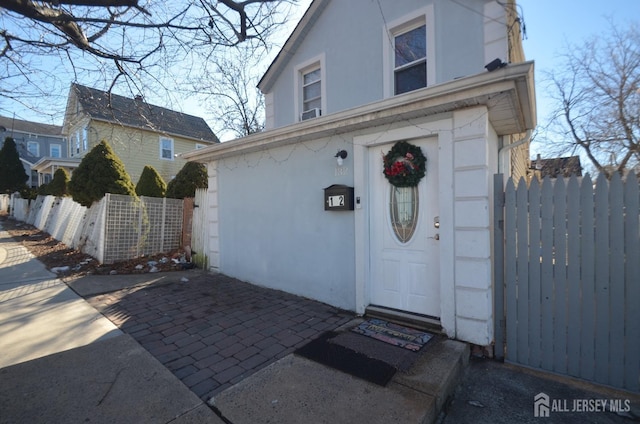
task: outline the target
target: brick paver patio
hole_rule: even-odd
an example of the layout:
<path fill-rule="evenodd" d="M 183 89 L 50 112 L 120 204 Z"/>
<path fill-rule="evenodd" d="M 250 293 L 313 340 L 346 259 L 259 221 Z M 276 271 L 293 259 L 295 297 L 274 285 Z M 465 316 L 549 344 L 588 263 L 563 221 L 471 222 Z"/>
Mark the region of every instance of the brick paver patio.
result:
<path fill-rule="evenodd" d="M 259 287 L 222 275 L 203 274 L 187 282 L 125 289 L 87 298 L 90 304 L 100 311 L 116 325 L 134 338 L 202 399 L 206 400 L 288 354 L 328 330 L 332 330 L 354 318 L 352 314 L 324 304 L 278 291 Z"/>

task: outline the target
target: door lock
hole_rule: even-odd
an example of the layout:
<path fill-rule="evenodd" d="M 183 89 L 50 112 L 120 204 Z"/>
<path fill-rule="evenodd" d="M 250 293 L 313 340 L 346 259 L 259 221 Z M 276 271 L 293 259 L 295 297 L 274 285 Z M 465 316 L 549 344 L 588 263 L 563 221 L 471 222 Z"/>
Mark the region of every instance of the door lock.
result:
<path fill-rule="evenodd" d="M 440 228 L 439 216 L 435 216 L 437 217 L 434 217 L 434 227 L 436 228 Z"/>

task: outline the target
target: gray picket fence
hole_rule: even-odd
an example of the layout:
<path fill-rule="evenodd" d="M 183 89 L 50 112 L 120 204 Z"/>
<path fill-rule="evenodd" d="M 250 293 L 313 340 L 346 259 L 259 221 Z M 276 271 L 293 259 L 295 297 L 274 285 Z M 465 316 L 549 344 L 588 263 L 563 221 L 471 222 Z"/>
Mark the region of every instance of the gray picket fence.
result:
<path fill-rule="evenodd" d="M 547 178 L 540 184 L 535 178 L 528 187 L 523 179 L 516 185 L 510 179 L 503 190 L 503 175 L 496 175 L 494 185 L 496 202 L 494 206 L 496 309 L 496 356 L 510 362 L 570 376 L 635 392 L 640 391 L 640 202 L 638 178 L 631 174 L 624 182 L 618 174 L 608 181 L 601 175 L 594 184 L 588 175 L 580 181 L 574 176 L 566 182 L 561 178 L 554 182 Z"/>

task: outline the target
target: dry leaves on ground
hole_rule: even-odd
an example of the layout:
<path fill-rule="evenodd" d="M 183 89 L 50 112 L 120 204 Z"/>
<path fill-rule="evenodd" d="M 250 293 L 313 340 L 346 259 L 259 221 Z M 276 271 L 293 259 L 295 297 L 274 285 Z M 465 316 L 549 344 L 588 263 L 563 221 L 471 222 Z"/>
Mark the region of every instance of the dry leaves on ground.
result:
<path fill-rule="evenodd" d="M 182 265 L 175 264 L 170 258 L 180 256 L 181 252 L 170 252 L 109 264 L 101 264 L 91 256 L 69 247 L 55 239 L 48 234 L 31 225 L 16 220 L 5 214 L 0 214 L 1 227 L 10 234 L 13 239 L 21 244 L 43 263 L 46 268 L 64 276 L 77 277 L 89 274 L 129 274 L 149 272 L 153 267 L 148 263 L 153 260 L 155 268 L 158 272 L 182 270 Z"/>

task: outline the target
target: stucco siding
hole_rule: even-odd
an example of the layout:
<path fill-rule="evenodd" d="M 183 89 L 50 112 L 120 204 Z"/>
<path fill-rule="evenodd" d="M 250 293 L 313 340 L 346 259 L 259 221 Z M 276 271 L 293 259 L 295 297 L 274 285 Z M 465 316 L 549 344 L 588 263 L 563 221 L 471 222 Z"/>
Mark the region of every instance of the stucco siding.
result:
<path fill-rule="evenodd" d="M 455 283 L 456 337 L 480 345 L 489 345 L 493 339 L 492 314 L 493 307 L 491 261 L 491 219 L 490 210 L 491 200 L 490 183 L 494 170 L 495 160 L 493 151 L 497 149 L 497 137 L 490 127 L 486 108 L 478 107 L 454 112 L 454 162 L 453 169 L 454 177 L 455 225 Z"/>
<path fill-rule="evenodd" d="M 281 127 L 298 121 L 296 103 L 297 66 L 310 60 L 320 54 L 325 54 L 326 79 L 323 83 L 326 91 L 326 109 L 321 112 L 326 115 L 384 99 L 384 73 L 391 63 L 385 63 L 384 44 L 391 41 L 384 28 L 389 28 L 428 10 L 433 10 L 433 23 L 427 22 L 432 27 L 428 31 L 436 40 L 428 40 L 428 45 L 433 45 L 436 52 L 428 52 L 428 60 L 434 59 L 435 76 L 427 77 L 435 84 L 482 72 L 486 63 L 484 5 L 493 2 L 464 0 L 460 2 L 412 0 L 372 2 L 367 0 L 334 1 L 330 1 L 324 11 L 314 23 L 302 42 L 266 94 L 273 101 L 267 102 L 267 128 Z M 506 52 L 506 37 L 490 40 L 492 53 L 497 50 Z"/>
<path fill-rule="evenodd" d="M 323 189 L 333 184 L 353 185 L 352 172 L 336 176 L 336 161 L 333 156 L 342 143 L 335 139 L 323 139 L 219 160 L 216 165 L 217 188 L 220 201 L 218 205 L 220 256 L 220 271 L 236 278 L 315 299 L 346 309 L 354 309 L 354 217 L 351 211 L 324 211 Z"/>

